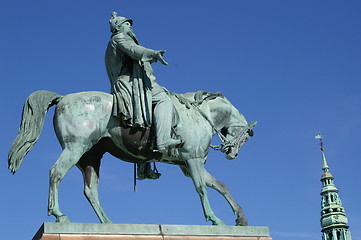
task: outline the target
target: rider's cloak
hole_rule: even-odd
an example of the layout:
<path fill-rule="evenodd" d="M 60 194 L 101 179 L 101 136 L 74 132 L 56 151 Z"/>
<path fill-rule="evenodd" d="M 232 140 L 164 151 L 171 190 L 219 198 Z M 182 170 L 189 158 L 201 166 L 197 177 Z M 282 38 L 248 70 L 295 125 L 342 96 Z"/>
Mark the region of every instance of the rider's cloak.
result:
<path fill-rule="evenodd" d="M 154 58 L 155 51 L 144 47 L 140 46 L 136 38 L 123 33 L 118 33 L 112 35 L 107 48 L 105 56 L 106 69 L 111 85 L 111 92 L 113 95 L 113 115 L 121 118 L 127 125 L 146 128 L 151 126 L 152 120 L 152 94 L 163 90 L 156 82 L 153 70 L 150 63 Z"/>

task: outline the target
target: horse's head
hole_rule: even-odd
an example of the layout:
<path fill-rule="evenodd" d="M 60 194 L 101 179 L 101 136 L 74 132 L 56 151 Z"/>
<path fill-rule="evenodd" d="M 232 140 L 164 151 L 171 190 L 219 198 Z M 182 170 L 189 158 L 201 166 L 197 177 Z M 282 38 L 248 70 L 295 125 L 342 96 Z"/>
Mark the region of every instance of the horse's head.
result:
<path fill-rule="evenodd" d="M 221 132 L 224 138 L 222 141 L 221 149 L 220 150 L 225 153 L 228 160 L 232 160 L 238 157 L 238 151 L 247 140 L 254 135 L 252 128 L 256 125 L 257 121 L 255 121 L 250 124 L 245 126 L 235 126 L 225 127 L 221 129 Z"/>
<path fill-rule="evenodd" d="M 193 94 L 195 102 L 192 102 L 200 114 L 209 122 L 213 129 L 213 134 L 217 133 L 222 142 L 220 146 L 210 146 L 216 150 L 220 150 L 226 154 L 226 158 L 230 160 L 238 157 L 238 152 L 241 147 L 253 134 L 252 128 L 258 123 L 255 121 L 250 124 L 248 124 L 244 116 L 219 92 L 214 93 L 202 91 L 198 92 Z M 209 116 L 202 110 L 202 106 L 206 106 L 208 109 Z"/>

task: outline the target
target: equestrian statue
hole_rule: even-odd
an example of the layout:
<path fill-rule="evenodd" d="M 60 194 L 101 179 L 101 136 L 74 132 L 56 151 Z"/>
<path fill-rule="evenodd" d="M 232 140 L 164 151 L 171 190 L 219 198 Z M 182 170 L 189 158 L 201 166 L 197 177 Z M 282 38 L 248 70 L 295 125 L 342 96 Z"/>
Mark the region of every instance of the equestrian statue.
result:
<path fill-rule="evenodd" d="M 154 50 L 141 46 L 132 29 L 133 21 L 113 12 L 110 21 L 111 37 L 106 50 L 105 57 L 106 68 L 111 87 L 110 93 L 92 91 L 75 93 L 63 96 L 50 91 L 42 90 L 31 93 L 24 104 L 19 133 L 13 143 L 8 156 L 9 168 L 13 174 L 19 169 L 25 156 L 37 142 L 43 127 L 45 116 L 49 108 L 56 105 L 54 116 L 54 128 L 59 142 L 62 148 L 62 153 L 50 170 L 50 179 L 48 209 L 48 214 L 56 216 L 56 222 L 70 222 L 60 210 L 58 199 L 59 183 L 72 167 L 77 166 L 84 176 L 84 193 L 102 224 L 111 222 L 101 206 L 98 197 L 98 188 L 100 161 L 106 152 L 121 160 L 138 164 L 138 179 L 157 179 L 161 175 L 156 171 L 151 169 L 150 163 L 161 162 L 179 166 L 186 177 L 190 177 L 200 198 L 205 219 L 215 225 L 224 225 L 223 221 L 216 217 L 208 200 L 206 186 L 211 187 L 223 195 L 236 215 L 236 225 L 248 225 L 247 220 L 241 208 L 230 194 L 226 186 L 213 177 L 204 167 L 210 146 L 225 153 L 228 160 L 236 158 L 241 147 L 253 134 L 253 128 L 256 122 L 248 124 L 244 116 L 219 92 L 214 93 L 202 91 L 180 94 L 173 93 L 157 84 L 151 64 L 158 61 L 165 65 L 164 50 Z M 216 133 L 222 142 L 217 148 L 210 145 L 212 137 Z"/>

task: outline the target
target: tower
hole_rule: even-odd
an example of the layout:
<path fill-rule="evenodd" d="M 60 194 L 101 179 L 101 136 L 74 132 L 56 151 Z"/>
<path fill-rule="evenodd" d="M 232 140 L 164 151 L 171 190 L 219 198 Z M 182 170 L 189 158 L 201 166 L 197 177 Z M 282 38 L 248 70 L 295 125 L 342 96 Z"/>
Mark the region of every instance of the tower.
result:
<path fill-rule="evenodd" d="M 322 155 L 322 167 L 323 173 L 320 181 L 322 182 L 321 199 L 321 218 L 320 220 L 322 229 L 321 231 L 323 234 L 322 240 L 352 240 L 348 225 L 347 227 L 348 220 L 346 216 L 345 211 L 338 193 L 339 192 L 334 183 L 334 179 L 329 169 L 326 159 L 323 144 L 322 137 L 320 134 L 315 137 L 320 140 L 320 143 Z"/>

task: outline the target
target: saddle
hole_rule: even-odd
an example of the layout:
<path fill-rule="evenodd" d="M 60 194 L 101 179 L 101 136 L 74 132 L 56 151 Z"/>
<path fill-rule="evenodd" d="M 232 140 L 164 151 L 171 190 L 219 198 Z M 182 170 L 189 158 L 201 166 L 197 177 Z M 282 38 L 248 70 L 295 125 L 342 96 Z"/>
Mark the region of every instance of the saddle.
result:
<path fill-rule="evenodd" d="M 159 160 L 163 155 L 156 151 L 156 138 L 153 125 L 151 128 L 145 129 L 128 127 L 123 130 L 122 134 L 124 145 L 134 154 L 146 156 L 147 159 L 154 159 Z M 177 106 L 179 103 L 189 109 L 192 108 L 193 103 L 198 106 L 204 101 L 208 99 L 213 99 L 223 95 L 219 92 L 213 93 L 204 91 L 200 91 L 193 93 L 177 94 L 164 89 L 172 101 L 173 107 L 171 137 L 175 139 L 179 139 L 181 138 L 177 133 L 177 127 L 180 121 L 179 112 Z M 149 179 L 156 179 L 160 177 L 160 174 L 154 165 L 152 170 L 149 162 L 141 163 L 138 164 L 138 180 Z M 175 158 L 179 156 L 179 148 L 182 146 L 177 146 L 168 148 L 168 155 Z"/>
<path fill-rule="evenodd" d="M 153 123 L 150 128 L 143 128 L 136 126 L 130 126 L 129 122 L 125 121 L 120 117 L 118 116 L 121 122 L 122 126 L 122 130 L 121 137 L 122 135 L 122 140 L 125 146 L 131 154 L 136 155 L 146 156 L 147 159 L 154 159 L 158 160 L 163 156 L 157 151 L 156 140 L 156 136 L 155 131 Z M 180 137 L 177 133 L 176 128 L 179 123 L 180 119 L 178 111 L 174 104 L 174 101 L 179 101 L 175 97 L 176 94 L 165 91 L 170 97 L 173 103 L 173 109 L 171 129 L 171 137 L 175 139 L 180 139 Z M 178 150 L 179 146 L 171 147 L 168 152 L 169 156 L 177 157 L 179 155 Z"/>
<path fill-rule="evenodd" d="M 156 152 L 156 138 L 154 129 L 153 125 L 149 128 L 131 127 L 128 122 L 123 122 L 122 134 L 121 134 L 123 142 L 126 147 L 132 154 L 137 155 L 141 155 L 146 156 L 147 159 L 160 159 L 162 155 Z M 222 93 L 216 92 L 211 92 L 201 91 L 182 94 L 173 93 L 165 89 L 163 90 L 167 93 L 170 98 L 173 104 L 173 109 L 171 129 L 171 137 L 175 139 L 181 139 L 181 137 L 177 132 L 177 127 L 180 121 L 179 113 L 177 109 L 180 105 L 189 109 L 191 108 L 198 109 L 191 106 L 193 105 L 198 106 L 202 104 L 206 100 L 210 100 L 219 97 L 223 97 Z M 177 157 L 179 154 L 178 148 L 182 146 L 178 146 L 169 149 L 168 154 L 170 156 Z"/>

